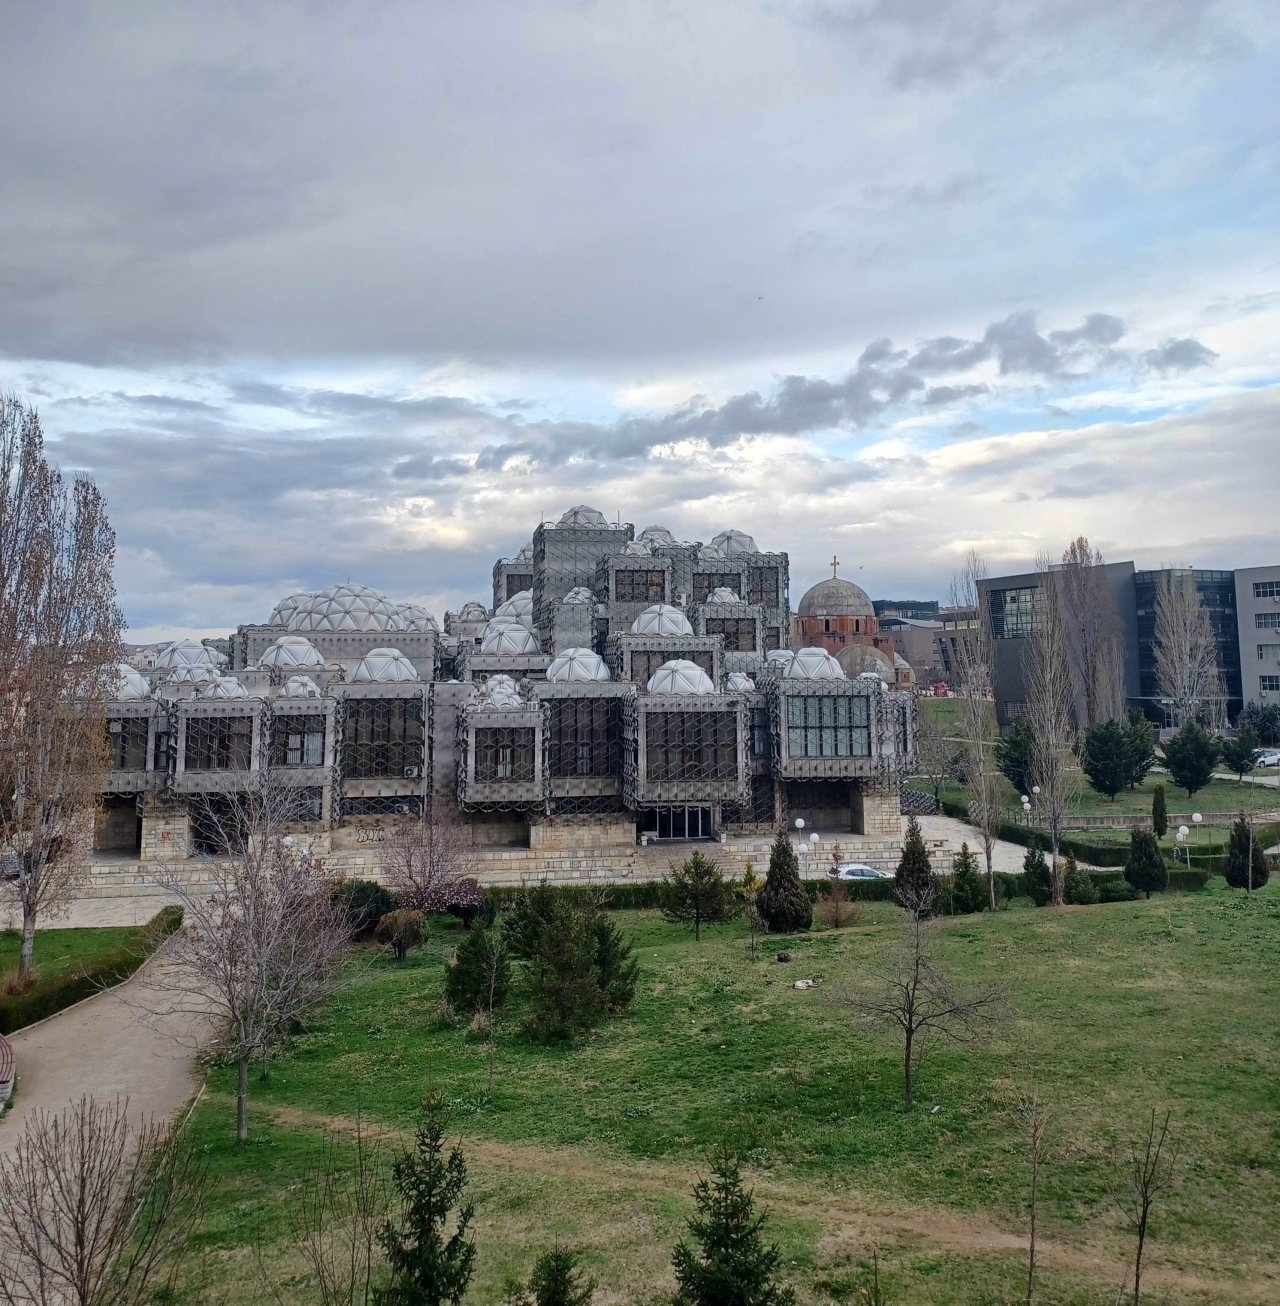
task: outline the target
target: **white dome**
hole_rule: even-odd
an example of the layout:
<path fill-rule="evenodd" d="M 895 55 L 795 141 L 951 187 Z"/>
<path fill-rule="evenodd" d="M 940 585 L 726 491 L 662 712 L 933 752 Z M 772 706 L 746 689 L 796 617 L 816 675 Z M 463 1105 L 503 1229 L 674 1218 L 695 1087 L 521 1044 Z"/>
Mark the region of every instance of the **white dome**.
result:
<path fill-rule="evenodd" d="M 504 674 L 497 674 L 490 677 L 479 687 L 478 694 L 480 703 L 487 708 L 522 708 L 526 705 L 520 694 L 518 685 L 511 676 Z"/>
<path fill-rule="evenodd" d="M 796 655 L 792 651 L 785 649 L 777 649 L 768 652 L 765 659 L 767 668 L 777 674 L 785 675 Z"/>
<path fill-rule="evenodd" d="M 534 557 L 534 550 L 532 540 L 521 547 L 514 561 L 519 562 L 532 562 Z"/>
<path fill-rule="evenodd" d="M 536 654 L 541 651 L 537 641 L 531 631 L 516 619 L 495 617 L 486 627 L 482 638 L 481 649 L 482 654 L 494 654 L 515 655 Z"/>
<path fill-rule="evenodd" d="M 706 562 L 710 561 L 715 562 L 727 561 L 727 556 L 718 546 L 703 544 L 699 550 L 699 561 Z"/>
<path fill-rule="evenodd" d="M 810 679 L 848 679 L 836 658 L 821 648 L 807 647 L 796 652 L 789 665 L 783 673 L 787 678 Z"/>
<path fill-rule="evenodd" d="M 564 650 L 555 656 L 547 668 L 546 677 L 548 681 L 556 682 L 609 681 L 610 674 L 603 660 L 591 649 L 573 647 Z"/>
<path fill-rule="evenodd" d="M 410 603 L 397 603 L 394 608 L 404 623 L 407 630 L 419 633 L 439 633 L 439 627 L 433 615 L 426 609 L 418 605 Z"/>
<path fill-rule="evenodd" d="M 648 544 L 639 539 L 628 542 L 621 551 L 624 556 L 652 556 L 652 551 Z"/>
<path fill-rule="evenodd" d="M 722 604 L 737 604 L 742 602 L 736 592 L 728 587 L 717 587 L 709 596 L 708 602 Z"/>
<path fill-rule="evenodd" d="M 578 586 L 570 590 L 562 602 L 568 604 L 582 605 L 586 604 L 595 605 L 595 597 L 592 591 L 584 586 Z"/>
<path fill-rule="evenodd" d="M 878 688 L 883 689 L 887 688 L 887 683 L 881 675 L 873 670 L 860 672 L 857 678 L 860 680 L 871 682 Z"/>
<path fill-rule="evenodd" d="M 473 600 L 465 603 L 458 614 L 459 621 L 472 622 L 487 622 L 490 616 L 488 609 L 477 601 Z"/>
<path fill-rule="evenodd" d="M 676 543 L 675 538 L 670 531 L 663 527 L 656 525 L 652 525 L 644 528 L 637 536 L 637 540 L 650 544 L 662 544 L 671 545 Z"/>
<path fill-rule="evenodd" d="M 216 652 L 200 642 L 193 639 L 182 639 L 171 644 L 157 657 L 154 670 L 161 674 L 171 673 L 187 667 L 203 666 L 212 669 L 217 668 L 223 661 Z"/>
<path fill-rule="evenodd" d="M 299 608 L 308 606 L 315 596 L 313 592 L 299 592 L 290 595 L 280 601 L 270 615 L 266 624 L 272 626 L 282 626 L 287 625 L 290 619 Z"/>
<path fill-rule="evenodd" d="M 692 635 L 693 631 L 687 619 L 679 609 L 670 605 L 659 603 L 646 609 L 639 614 L 631 626 L 631 633 L 641 635 Z"/>
<path fill-rule="evenodd" d="M 398 648 L 375 648 L 365 655 L 352 673 L 351 681 L 365 683 L 395 683 L 417 681 L 419 677 L 412 663 Z"/>
<path fill-rule="evenodd" d="M 758 553 L 759 550 L 753 538 L 742 531 L 731 529 L 719 533 L 713 537 L 712 544 L 721 550 L 727 556 L 731 557 L 745 553 Z"/>
<path fill-rule="evenodd" d="M 384 595 L 366 586 L 342 583 L 317 592 L 308 604 L 299 607 L 286 622 L 290 630 L 313 631 L 402 631 L 408 627 L 392 602 Z"/>
<path fill-rule="evenodd" d="M 134 668 L 124 663 L 119 663 L 116 668 L 117 678 L 114 697 L 117 701 L 143 699 L 149 696 L 150 688 L 145 678 Z"/>
<path fill-rule="evenodd" d="M 753 692 L 756 687 L 753 679 L 743 672 L 732 672 L 726 679 L 726 689 L 731 692 Z"/>
<path fill-rule="evenodd" d="M 533 596 L 531 591 L 525 590 L 518 592 L 496 608 L 494 615 L 495 619 L 502 618 L 513 618 L 517 620 L 527 628 L 531 629 L 533 624 Z"/>
<path fill-rule="evenodd" d="M 164 675 L 166 680 L 169 684 L 205 684 L 217 678 L 219 674 L 219 668 L 203 663 L 180 665 Z"/>
<path fill-rule="evenodd" d="M 212 680 L 201 692 L 202 697 L 214 699 L 244 699 L 250 697 L 246 688 L 235 676 L 220 676 Z"/>
<path fill-rule="evenodd" d="M 677 659 L 665 663 L 650 677 L 647 687 L 649 693 L 675 693 L 714 694 L 715 690 L 712 680 L 703 669 L 696 664 L 687 660 Z"/>
<path fill-rule="evenodd" d="M 607 522 L 602 513 L 595 509 L 584 505 L 578 505 L 566 511 L 559 520 L 559 526 L 606 526 Z"/>
<path fill-rule="evenodd" d="M 305 675 L 293 675 L 287 680 L 280 691 L 280 696 L 286 698 L 318 698 L 322 696 L 319 686 L 309 677 Z"/>
<path fill-rule="evenodd" d="M 324 658 L 304 636 L 296 635 L 286 635 L 278 638 L 262 655 L 259 661 L 260 668 L 288 670 L 295 668 L 320 667 L 324 666 Z"/>

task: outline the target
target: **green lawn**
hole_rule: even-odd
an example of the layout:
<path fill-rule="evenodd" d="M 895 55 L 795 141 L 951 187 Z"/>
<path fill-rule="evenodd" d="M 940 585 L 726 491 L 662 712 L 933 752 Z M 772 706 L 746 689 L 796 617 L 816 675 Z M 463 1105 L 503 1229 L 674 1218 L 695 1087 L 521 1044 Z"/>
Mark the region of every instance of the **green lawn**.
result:
<path fill-rule="evenodd" d="M 138 934 L 136 926 L 117 927 L 73 929 L 38 929 L 34 941 L 34 960 L 40 980 L 51 979 L 89 964 L 114 951 Z M 0 932 L 0 976 L 17 969 L 22 935 L 17 930 Z"/>
<path fill-rule="evenodd" d="M 346 990 L 251 1088 L 251 1143 L 234 1144 L 233 1069 L 216 1065 L 191 1126 L 209 1156 L 218 1191 L 201 1238 L 207 1301 L 250 1302 L 269 1273 L 287 1303 L 313 1300 L 287 1230 L 293 1186 L 318 1156 L 322 1126 L 356 1115 L 402 1130 L 428 1088 L 446 1094 L 475 1179 L 480 1252 L 470 1302 L 500 1301 L 502 1278 L 556 1238 L 584 1246 L 603 1302 L 656 1300 L 670 1292 L 669 1252 L 690 1209 L 689 1188 L 705 1148 L 724 1137 L 742 1152 L 786 1254 L 787 1270 L 803 1301 L 854 1301 L 872 1245 L 879 1247 L 892 1303 L 997 1303 L 1018 1298 L 1028 1173 L 1019 1098 L 1033 1086 L 1050 1110 L 1049 1157 L 1042 1177 L 1043 1303 L 1113 1302 L 1130 1244 L 1110 1195 L 1118 1180 L 1112 1152 L 1137 1135 L 1151 1106 L 1171 1109 L 1182 1147 L 1177 1182 L 1156 1214 L 1150 1247 L 1152 1290 L 1162 1302 L 1280 1301 L 1277 1180 L 1280 886 L 1273 884 L 1248 904 L 1216 879 L 1205 893 L 1055 912 L 1021 907 L 932 925 L 931 954 L 964 987 L 1005 986 L 1008 1016 L 981 1046 L 936 1045 L 918 1069 L 916 1111 L 903 1114 L 900 1048 L 889 1034 L 857 1024 L 837 999 L 862 983 L 902 928 L 896 908 L 872 903 L 859 927 L 787 939 L 791 964 L 777 965 L 770 949 L 753 962 L 741 925 L 693 938 L 650 913 L 619 913 L 635 940 L 644 970 L 636 1007 L 573 1048 L 544 1049 L 519 1033 L 519 1002 L 501 1020 L 494 1092 L 486 1096 L 485 1045 L 438 1021 L 443 963 L 458 935 L 444 924 L 405 966 L 370 953 Z M 797 978 L 817 979 L 816 990 L 795 991 Z"/>

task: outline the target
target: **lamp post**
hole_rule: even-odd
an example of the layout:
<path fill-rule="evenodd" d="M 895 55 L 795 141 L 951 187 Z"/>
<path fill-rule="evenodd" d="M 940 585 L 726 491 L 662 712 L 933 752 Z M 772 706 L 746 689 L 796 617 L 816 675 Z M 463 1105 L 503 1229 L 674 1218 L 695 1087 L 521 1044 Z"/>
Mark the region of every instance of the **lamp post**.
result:
<path fill-rule="evenodd" d="M 1179 826 L 1176 832 L 1175 837 L 1178 843 L 1184 847 L 1187 865 L 1189 870 L 1191 865 L 1190 852 L 1190 847 L 1186 843 L 1189 831 L 1187 826 L 1184 824 Z"/>
<path fill-rule="evenodd" d="M 1203 820 L 1202 814 L 1198 812 L 1194 812 L 1192 815 L 1192 821 L 1196 829 L 1198 830 Z"/>

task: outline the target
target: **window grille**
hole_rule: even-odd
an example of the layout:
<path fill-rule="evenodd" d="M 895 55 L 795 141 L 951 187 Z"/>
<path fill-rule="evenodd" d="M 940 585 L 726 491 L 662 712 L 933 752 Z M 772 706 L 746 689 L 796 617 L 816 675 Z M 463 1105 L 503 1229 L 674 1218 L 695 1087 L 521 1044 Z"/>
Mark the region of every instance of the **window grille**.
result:
<path fill-rule="evenodd" d="M 710 650 L 688 650 L 684 649 L 650 650 L 635 649 L 631 654 L 631 680 L 643 686 L 659 668 L 668 661 L 680 659 L 693 662 L 705 671 L 709 677 L 714 677 L 714 653 Z"/>
<path fill-rule="evenodd" d="M 865 757 L 871 754 L 867 698 L 841 695 L 793 695 L 787 697 L 788 754 L 793 757 Z"/>
<path fill-rule="evenodd" d="M 419 773 L 423 763 L 423 741 L 424 737 L 421 699 L 354 699 L 348 701 L 343 750 L 343 776 L 351 779 L 390 777 L 401 778 Z"/>
<path fill-rule="evenodd" d="M 990 590 L 988 598 L 994 637 L 1000 639 L 1029 637 L 1038 633 L 1041 603 L 1038 586 L 1003 590 Z"/>
<path fill-rule="evenodd" d="M 645 713 L 646 774 L 649 782 L 708 780 L 732 780 L 737 778 L 737 714 L 728 712 L 657 711 Z"/>
<path fill-rule="evenodd" d="M 705 602 L 716 588 L 727 588 L 737 594 L 742 587 L 742 575 L 736 571 L 728 573 L 695 573 L 693 578 L 694 598 L 696 602 Z"/>
<path fill-rule="evenodd" d="M 325 719 L 322 714 L 277 717 L 272 723 L 271 766 L 276 767 L 318 767 L 324 765 L 325 740 Z"/>
<path fill-rule="evenodd" d="M 652 603 L 661 602 L 666 599 L 665 584 L 665 572 L 648 570 L 620 570 L 614 573 L 614 597 L 617 602 L 635 602 Z"/>
<path fill-rule="evenodd" d="M 1275 598 L 1280 597 L 1280 581 L 1276 580 L 1253 581 L 1253 593 L 1255 598 Z"/>
<path fill-rule="evenodd" d="M 780 628 L 776 626 L 768 626 L 765 632 L 765 652 L 778 650 L 781 646 L 780 635 Z"/>
<path fill-rule="evenodd" d="M 246 771 L 251 767 L 253 717 L 189 717 L 186 722 L 185 769 L 189 771 L 218 771 L 223 770 Z"/>
<path fill-rule="evenodd" d="M 756 621 L 750 618 L 706 618 L 705 623 L 705 635 L 722 635 L 724 642 L 723 646 L 726 651 L 756 652 Z"/>
<path fill-rule="evenodd" d="M 618 698 L 548 698 L 549 762 L 551 778 L 561 778 L 580 776 L 604 777 L 618 775 L 620 766 L 621 704 Z"/>
<path fill-rule="evenodd" d="M 476 728 L 475 733 L 475 782 L 480 783 L 517 782 L 533 782 L 535 766 L 534 751 L 535 732 L 533 728 Z"/>
<path fill-rule="evenodd" d="M 752 743 L 753 757 L 769 757 L 771 752 L 771 740 L 768 707 L 754 707 L 751 712 L 752 730 Z"/>
<path fill-rule="evenodd" d="M 749 592 L 746 596 L 751 603 L 767 607 L 776 607 L 779 602 L 778 572 L 776 568 L 751 568 L 749 575 Z"/>
<path fill-rule="evenodd" d="M 506 576 L 506 600 L 517 594 L 526 591 L 532 591 L 534 579 L 532 574 L 508 572 Z"/>
<path fill-rule="evenodd" d="M 1263 629 L 1280 630 L 1280 612 L 1264 612 L 1255 614 L 1256 629 Z"/>
<path fill-rule="evenodd" d="M 157 730 L 155 739 L 154 760 L 153 767 L 156 772 L 168 772 L 175 752 L 175 737 L 166 726 Z"/>
<path fill-rule="evenodd" d="M 339 808 L 343 817 L 421 815 L 421 799 L 416 796 L 399 795 L 395 796 L 343 798 Z"/>
<path fill-rule="evenodd" d="M 147 718 L 118 718 L 109 720 L 108 728 L 109 736 L 108 741 L 112 770 L 145 770 L 147 765 L 148 723 Z"/>

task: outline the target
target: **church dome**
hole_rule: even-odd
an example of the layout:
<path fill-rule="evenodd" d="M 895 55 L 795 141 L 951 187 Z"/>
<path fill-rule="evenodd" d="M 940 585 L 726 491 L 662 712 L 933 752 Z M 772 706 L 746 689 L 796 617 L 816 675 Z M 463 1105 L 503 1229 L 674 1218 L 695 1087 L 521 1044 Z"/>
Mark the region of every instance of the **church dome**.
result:
<path fill-rule="evenodd" d="M 714 536 L 711 543 L 729 558 L 744 553 L 758 553 L 759 550 L 752 536 L 738 530 L 731 529 L 721 532 Z"/>
<path fill-rule="evenodd" d="M 593 650 L 571 646 L 555 656 L 547 668 L 546 677 L 548 681 L 560 683 L 610 680 L 610 674 L 602 659 Z"/>
<path fill-rule="evenodd" d="M 647 608 L 638 615 L 631 627 L 631 633 L 639 635 L 690 635 L 694 633 L 687 619 L 679 609 L 669 605 L 660 603 Z"/>
<path fill-rule="evenodd" d="M 559 520 L 559 526 L 579 526 L 598 527 L 607 526 L 607 522 L 603 514 L 596 509 L 583 505 L 578 505 L 566 511 Z"/>
<path fill-rule="evenodd" d="M 363 657 L 352 674 L 352 683 L 395 683 L 416 681 L 420 678 L 412 663 L 398 648 L 375 648 Z"/>
<path fill-rule="evenodd" d="M 810 647 L 798 650 L 783 673 L 785 677 L 793 679 L 847 679 L 837 659 L 823 649 Z"/>
<path fill-rule="evenodd" d="M 647 691 L 654 694 L 665 693 L 714 694 L 714 683 L 703 669 L 693 662 L 681 659 L 676 659 L 665 663 L 649 678 Z"/>
<path fill-rule="evenodd" d="M 308 604 L 298 607 L 287 621 L 288 629 L 296 631 L 353 631 L 366 632 L 390 630 L 399 631 L 407 629 L 407 624 L 386 596 L 368 587 L 354 584 L 339 584 L 317 592 Z"/>
<path fill-rule="evenodd" d="M 281 670 L 324 666 L 324 660 L 320 654 L 304 636 L 296 635 L 286 635 L 278 638 L 261 656 L 258 664 L 263 668 Z"/>
<path fill-rule="evenodd" d="M 809 588 L 800 601 L 797 614 L 802 618 L 874 618 L 874 608 L 867 593 L 854 583 L 839 577 L 830 577 Z"/>

